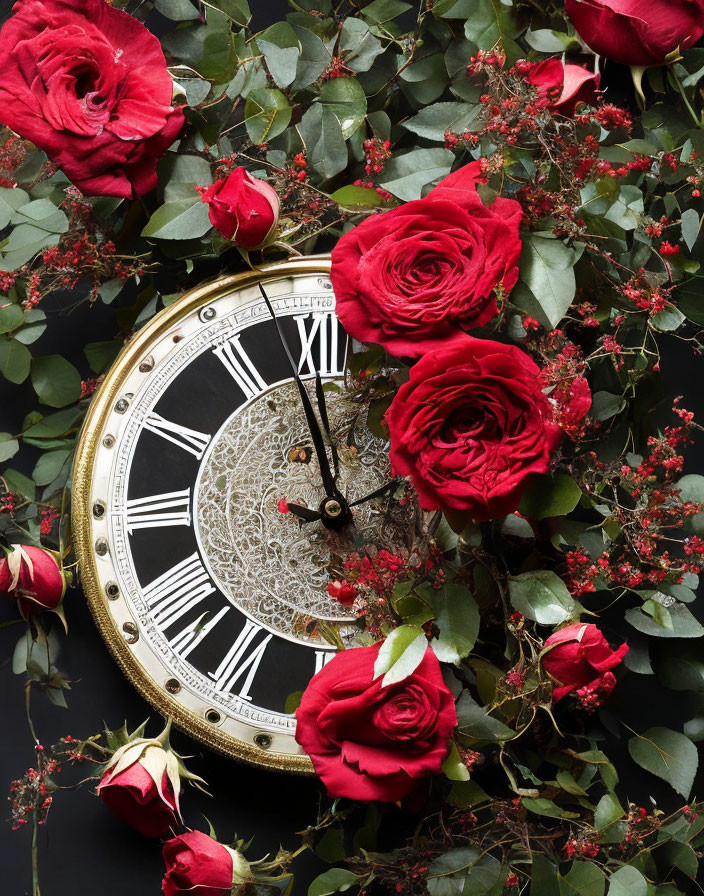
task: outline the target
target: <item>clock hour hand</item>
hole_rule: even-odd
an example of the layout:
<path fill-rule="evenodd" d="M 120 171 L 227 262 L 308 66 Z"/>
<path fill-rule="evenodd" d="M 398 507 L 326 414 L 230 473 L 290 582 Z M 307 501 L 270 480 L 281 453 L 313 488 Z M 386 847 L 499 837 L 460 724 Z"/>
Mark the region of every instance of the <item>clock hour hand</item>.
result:
<path fill-rule="evenodd" d="M 321 520 L 322 516 L 320 512 L 307 507 L 306 506 L 293 503 L 286 501 L 287 511 L 295 515 L 308 522 Z"/>
<path fill-rule="evenodd" d="M 337 480 L 339 473 L 339 460 L 337 448 L 332 438 L 331 433 L 325 395 L 320 373 L 316 370 L 315 381 L 315 390 L 320 416 L 328 438 L 330 443 L 333 460 L 334 479 Z"/>

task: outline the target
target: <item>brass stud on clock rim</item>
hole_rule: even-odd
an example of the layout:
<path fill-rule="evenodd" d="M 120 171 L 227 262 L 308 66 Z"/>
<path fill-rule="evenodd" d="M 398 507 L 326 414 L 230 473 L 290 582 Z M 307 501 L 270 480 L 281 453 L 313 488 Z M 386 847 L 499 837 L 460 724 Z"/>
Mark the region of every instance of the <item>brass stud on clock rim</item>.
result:
<path fill-rule="evenodd" d="M 136 643 L 139 638 L 139 631 L 135 623 L 128 621 L 123 624 L 122 628 L 125 635 L 125 639 L 129 645 Z"/>
<path fill-rule="evenodd" d="M 205 717 L 207 721 L 214 725 L 220 724 L 221 719 L 221 714 L 217 710 L 213 709 L 208 709 L 205 714 Z"/>
<path fill-rule="evenodd" d="M 272 738 L 269 734 L 265 733 L 258 733 L 253 738 L 254 742 L 260 749 L 265 750 L 269 749 L 272 743 Z"/>
<path fill-rule="evenodd" d="M 102 557 L 108 554 L 109 549 L 107 540 L 102 537 L 96 540 L 95 545 L 95 552 L 98 556 Z"/>
<path fill-rule="evenodd" d="M 169 693 L 174 695 L 180 692 L 181 686 L 177 679 L 173 678 L 169 678 L 165 683 L 164 687 Z"/>
<path fill-rule="evenodd" d="M 199 319 L 203 322 L 207 322 L 211 321 L 216 317 L 217 313 L 216 309 L 210 305 L 209 307 L 203 308 L 199 313 Z"/>
<path fill-rule="evenodd" d="M 150 372 L 154 366 L 154 358 L 150 355 L 141 362 L 139 366 L 139 372 L 146 373 Z"/>
<path fill-rule="evenodd" d="M 107 596 L 110 600 L 114 600 L 118 598 L 120 593 L 119 587 L 116 582 L 108 582 L 105 587 L 105 591 Z"/>
<path fill-rule="evenodd" d="M 129 406 L 129 402 L 128 399 L 123 397 L 118 400 L 115 405 L 115 411 L 120 414 L 125 413 Z"/>
<path fill-rule="evenodd" d="M 96 519 L 101 519 L 104 517 L 106 510 L 106 505 L 101 501 L 94 501 L 92 508 L 93 517 Z"/>

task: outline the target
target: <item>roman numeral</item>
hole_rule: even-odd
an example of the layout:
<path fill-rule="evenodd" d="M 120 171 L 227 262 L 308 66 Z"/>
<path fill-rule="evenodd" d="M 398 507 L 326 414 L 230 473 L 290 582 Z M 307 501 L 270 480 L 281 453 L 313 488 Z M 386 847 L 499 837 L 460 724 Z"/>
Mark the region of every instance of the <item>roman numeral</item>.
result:
<path fill-rule="evenodd" d="M 197 605 L 215 590 L 202 564 L 198 554 L 194 553 L 161 575 L 144 589 L 144 597 L 152 613 L 152 619 L 162 630 L 168 627 Z"/>
<path fill-rule="evenodd" d="M 231 691 L 240 678 L 247 673 L 244 682 L 239 692 L 239 696 L 245 700 L 252 700 L 249 691 L 267 646 L 272 637 L 270 633 L 254 647 L 257 636 L 262 633 L 263 629 L 252 621 L 247 619 L 243 628 L 232 646 L 216 670 L 209 675 L 216 681 L 216 688 L 221 691 Z"/>
<path fill-rule="evenodd" d="M 183 525 L 190 526 L 191 522 L 190 507 L 190 488 L 188 489 L 130 500 L 126 501 L 126 519 L 127 530 L 130 535 L 137 529 Z"/>
<path fill-rule="evenodd" d="M 176 634 L 169 642 L 170 646 L 184 661 L 190 654 L 218 624 L 231 608 L 227 606 L 221 609 L 214 617 L 204 624 L 203 623 L 208 614 L 204 613 L 195 623 L 189 625 Z"/>
<path fill-rule="evenodd" d="M 336 656 L 336 652 L 329 650 L 315 650 L 315 674 L 321 671 L 325 665 L 329 662 Z"/>
<path fill-rule="evenodd" d="M 252 398 L 268 387 L 241 345 L 240 336 L 236 336 L 214 350 L 215 355 L 220 359 L 248 400 Z"/>
<path fill-rule="evenodd" d="M 142 427 L 162 437 L 192 454 L 199 460 L 203 457 L 205 450 L 211 439 L 211 436 L 172 422 L 154 412 L 148 415 Z"/>
<path fill-rule="evenodd" d="M 345 363 L 340 364 L 338 353 L 338 341 L 339 327 L 334 312 L 311 312 L 306 314 L 294 315 L 298 328 L 301 347 L 301 353 L 297 371 L 301 373 L 306 364 L 308 368 L 308 373 L 315 374 L 316 370 L 323 376 L 338 376 L 344 374 Z M 314 343 L 318 336 L 318 347 L 317 358 L 314 359 Z"/>

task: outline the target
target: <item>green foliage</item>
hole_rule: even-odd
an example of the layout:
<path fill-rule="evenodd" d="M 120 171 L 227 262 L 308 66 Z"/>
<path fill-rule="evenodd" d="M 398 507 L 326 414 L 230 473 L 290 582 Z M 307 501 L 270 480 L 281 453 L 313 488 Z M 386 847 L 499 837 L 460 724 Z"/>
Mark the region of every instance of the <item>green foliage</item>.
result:
<path fill-rule="evenodd" d="M 579 612 L 580 606 L 573 598 L 562 580 L 552 571 L 542 570 L 523 573 L 508 580 L 509 594 L 512 606 L 527 618 L 543 625 L 558 625 L 576 616 Z"/>
<path fill-rule="evenodd" d="M 630 739 L 628 743 L 628 749 L 633 760 L 648 771 L 666 781 L 686 799 L 691 791 L 698 765 L 698 751 L 690 739 L 683 734 L 664 727 L 653 727 Z"/>

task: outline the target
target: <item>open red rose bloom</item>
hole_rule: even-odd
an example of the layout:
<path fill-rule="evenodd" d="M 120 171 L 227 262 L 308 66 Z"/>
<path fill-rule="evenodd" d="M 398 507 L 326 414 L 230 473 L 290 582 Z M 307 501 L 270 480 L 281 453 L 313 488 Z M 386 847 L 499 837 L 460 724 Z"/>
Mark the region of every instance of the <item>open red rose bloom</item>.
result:
<path fill-rule="evenodd" d="M 0 54 L 3 60 L 3 75 L 0 85 L 0 121 L 45 151 L 84 194 L 128 197 L 143 194 L 157 186 L 156 163 L 183 126 L 183 112 L 171 105 L 173 85 L 159 41 L 138 20 L 100 0 L 21 0 L 0 34 Z"/>
<path fill-rule="evenodd" d="M 381 645 L 345 650 L 337 655 L 312 679 L 305 692 L 297 712 L 296 738 L 312 759 L 316 772 L 324 782 L 331 796 L 394 802 L 408 794 L 418 780 L 439 772 L 448 752 L 448 739 L 457 723 L 453 696 L 443 681 L 438 661 L 430 647 L 416 670 L 401 682 L 382 688 L 382 676 L 374 680 L 374 664 Z"/>
<path fill-rule="evenodd" d="M 391 438 L 391 460 L 396 472 L 409 476 L 424 509 L 450 509 L 467 512 L 476 520 L 494 519 L 516 510 L 528 475 L 548 471 L 551 450 L 561 441 L 561 432 L 553 420 L 552 406 L 542 391 L 539 368 L 521 348 L 466 336 L 426 355 L 412 367 L 409 381 L 401 386 L 386 416 Z"/>
<path fill-rule="evenodd" d="M 475 188 L 481 176 L 481 164 L 474 161 L 445 178 L 423 199 L 411 201 L 379 215 L 371 215 L 342 237 L 333 250 L 331 276 L 337 300 L 336 312 L 348 333 L 360 341 L 380 344 L 397 357 L 416 357 L 467 329 L 485 324 L 497 315 L 496 289 L 507 295 L 516 283 L 521 246 L 518 230 L 522 215 L 521 206 L 513 199 L 497 198 L 490 207 L 485 206 Z"/>

